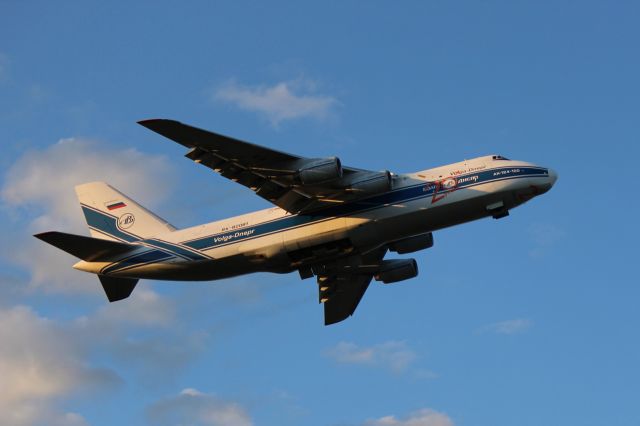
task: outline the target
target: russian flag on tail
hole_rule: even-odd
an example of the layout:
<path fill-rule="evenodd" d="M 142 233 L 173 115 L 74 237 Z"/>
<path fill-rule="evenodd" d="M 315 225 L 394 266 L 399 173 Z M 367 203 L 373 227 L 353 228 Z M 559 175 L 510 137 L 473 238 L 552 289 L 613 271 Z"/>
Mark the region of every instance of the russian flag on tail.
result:
<path fill-rule="evenodd" d="M 113 210 L 124 207 L 127 205 L 125 203 L 120 201 L 106 206 L 109 211 Z"/>

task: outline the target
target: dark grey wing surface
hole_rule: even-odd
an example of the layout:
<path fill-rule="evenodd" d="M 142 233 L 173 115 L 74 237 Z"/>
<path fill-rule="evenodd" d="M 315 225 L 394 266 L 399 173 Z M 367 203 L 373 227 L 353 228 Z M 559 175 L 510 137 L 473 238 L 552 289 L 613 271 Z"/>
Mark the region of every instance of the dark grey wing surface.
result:
<path fill-rule="evenodd" d="M 339 265 L 327 264 L 322 266 L 323 270 L 317 277 L 319 289 L 319 300 L 324 306 L 324 313 L 325 325 L 330 325 L 344 320 L 353 315 L 375 274 L 371 270 L 376 268 L 386 254 L 386 248 L 364 255 L 353 256 L 347 260 L 347 266 L 342 261 Z"/>
<path fill-rule="evenodd" d="M 347 167 L 342 167 L 337 158 L 312 159 L 289 154 L 194 127 L 173 120 L 161 119 L 139 121 L 143 126 L 189 148 L 186 157 L 210 168 L 225 177 L 249 188 L 263 198 L 291 213 L 300 213 L 347 201 L 373 192 L 378 193 L 391 188 L 391 174 L 387 172 L 375 172 Z M 307 179 L 301 178 L 301 169 L 312 173 L 318 164 L 328 165 L 332 160 L 340 170 L 339 176 L 332 180 Z"/>
<path fill-rule="evenodd" d="M 292 184 L 292 176 L 295 172 L 295 167 L 303 158 L 264 147 L 187 125 L 173 120 L 155 119 L 151 120 L 140 121 L 139 124 L 189 148 L 186 157 L 215 171 L 225 177 L 249 188 L 262 197 L 288 211 L 298 210 L 300 206 L 306 204 L 311 197 L 300 192 L 296 192 Z"/>
<path fill-rule="evenodd" d="M 266 164 L 283 164 L 302 159 L 297 156 L 264 147 L 212 132 L 187 125 L 174 120 L 162 119 L 153 119 L 138 122 L 143 126 L 189 148 L 196 148 L 219 157 L 221 164 L 226 161 L 241 163 L 245 167 L 259 169 Z"/>
<path fill-rule="evenodd" d="M 374 275 L 365 275 L 353 276 L 337 276 L 329 278 L 325 283 L 320 284 L 321 286 L 325 285 L 331 288 L 335 287 L 334 294 L 331 295 L 330 299 L 324 302 L 324 313 L 325 325 L 331 325 L 346 319 L 353 314 L 367 289 Z"/>

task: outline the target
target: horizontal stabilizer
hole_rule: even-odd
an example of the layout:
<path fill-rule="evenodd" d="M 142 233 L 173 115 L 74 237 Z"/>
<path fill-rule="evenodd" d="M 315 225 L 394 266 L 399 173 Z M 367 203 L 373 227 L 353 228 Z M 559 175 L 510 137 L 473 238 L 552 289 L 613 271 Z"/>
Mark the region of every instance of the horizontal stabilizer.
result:
<path fill-rule="evenodd" d="M 112 302 L 118 301 L 129 297 L 134 289 L 139 279 L 112 277 L 111 276 L 97 275 L 101 283 L 109 301 Z"/>
<path fill-rule="evenodd" d="M 133 250 L 139 246 L 118 242 L 54 231 L 33 235 L 37 238 L 87 262 L 94 262 L 111 260 L 117 256 Z"/>

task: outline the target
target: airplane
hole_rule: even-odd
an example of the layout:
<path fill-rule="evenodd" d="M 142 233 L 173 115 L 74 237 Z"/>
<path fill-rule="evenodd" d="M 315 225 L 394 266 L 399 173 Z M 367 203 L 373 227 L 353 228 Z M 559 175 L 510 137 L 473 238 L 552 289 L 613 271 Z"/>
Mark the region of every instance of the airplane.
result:
<path fill-rule="evenodd" d="M 188 148 L 186 157 L 250 189 L 256 194 L 274 204 L 272 208 L 179 230 L 103 181 L 87 183 L 74 187 L 92 237 L 54 231 L 35 234 L 38 238 L 80 259 L 73 268 L 97 274 L 110 303 L 129 297 L 140 279 L 187 281 L 216 280 L 257 272 L 288 273 L 297 271 L 302 279 L 317 277 L 319 303 L 323 303 L 325 326 L 339 322 L 353 315 L 372 279 L 388 284 L 417 277 L 418 267 L 415 259 L 383 259 L 388 251 L 405 254 L 433 247 L 433 231 L 487 217 L 505 218 L 510 210 L 548 191 L 556 182 L 557 174 L 551 169 L 527 162 L 510 160 L 500 155 L 490 155 L 413 173 L 393 173 L 389 171 L 373 171 L 344 166 L 338 157 L 307 158 L 278 151 L 166 119 L 152 119 L 138 122 L 143 126 Z"/>

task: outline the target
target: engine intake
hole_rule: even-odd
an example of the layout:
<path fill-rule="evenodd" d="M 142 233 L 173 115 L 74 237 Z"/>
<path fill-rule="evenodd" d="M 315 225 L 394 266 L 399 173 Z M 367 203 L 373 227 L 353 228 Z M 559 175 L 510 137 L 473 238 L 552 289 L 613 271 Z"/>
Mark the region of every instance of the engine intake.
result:
<path fill-rule="evenodd" d="M 335 157 L 328 158 L 318 159 L 311 160 L 302 166 L 297 173 L 298 178 L 303 185 L 309 185 L 318 184 L 342 178 L 343 174 L 343 170 L 339 158 Z"/>
<path fill-rule="evenodd" d="M 378 271 L 374 277 L 377 281 L 381 281 L 386 284 L 397 282 L 412 278 L 418 276 L 418 269 L 416 259 L 399 259 L 395 260 L 387 260 L 383 261 L 379 271 Z"/>
<path fill-rule="evenodd" d="M 404 254 L 413 252 L 429 248 L 433 246 L 434 242 L 432 233 L 427 233 L 418 235 L 393 242 L 388 245 L 390 250 L 399 254 Z"/>

